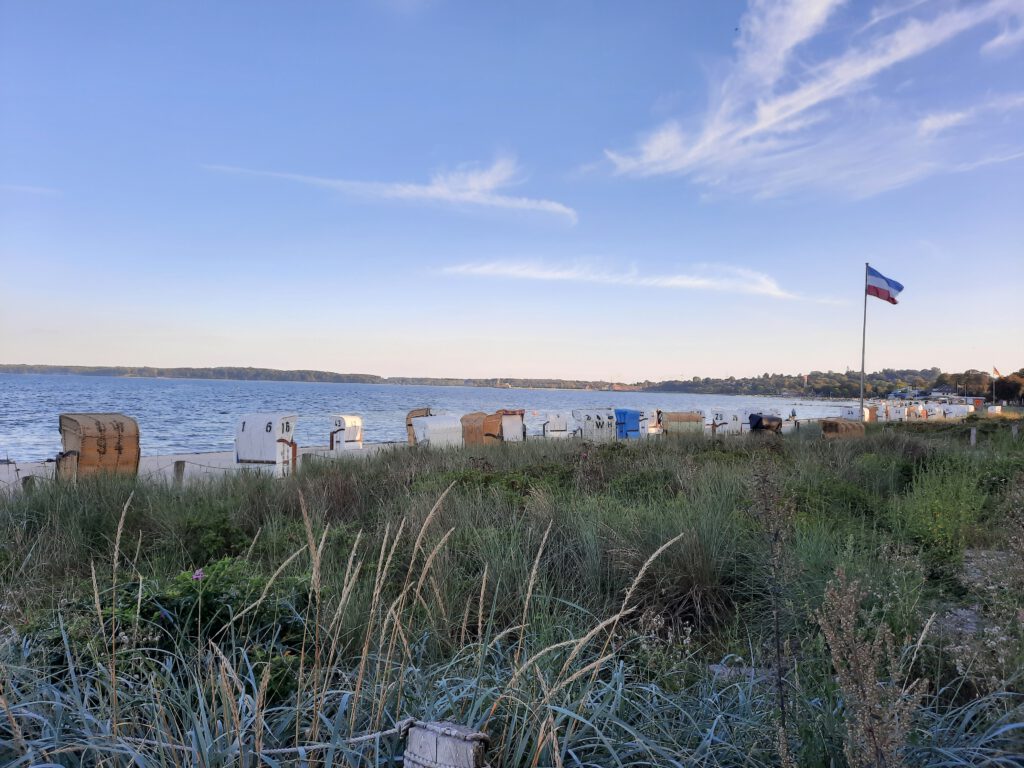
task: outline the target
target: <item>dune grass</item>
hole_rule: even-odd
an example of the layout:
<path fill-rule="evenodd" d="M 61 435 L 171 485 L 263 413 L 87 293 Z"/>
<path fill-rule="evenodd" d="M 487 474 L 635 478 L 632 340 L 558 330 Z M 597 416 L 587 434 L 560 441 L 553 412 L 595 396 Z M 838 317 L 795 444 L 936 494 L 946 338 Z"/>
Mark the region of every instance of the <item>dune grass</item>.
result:
<path fill-rule="evenodd" d="M 453 451 L 398 449 L 364 460 L 315 463 L 283 481 L 245 474 L 183 488 L 112 477 L 49 485 L 0 500 L 0 660 L 0 765 L 390 765 L 401 752 L 401 728 L 409 718 L 456 721 L 488 732 L 493 766 L 665 765 L 1020 765 L 1024 747 L 1024 442 L 992 430 L 971 450 L 958 430 L 874 429 L 864 439 L 824 442 L 809 433 L 776 439 L 663 440 L 599 446 L 555 441 Z"/>

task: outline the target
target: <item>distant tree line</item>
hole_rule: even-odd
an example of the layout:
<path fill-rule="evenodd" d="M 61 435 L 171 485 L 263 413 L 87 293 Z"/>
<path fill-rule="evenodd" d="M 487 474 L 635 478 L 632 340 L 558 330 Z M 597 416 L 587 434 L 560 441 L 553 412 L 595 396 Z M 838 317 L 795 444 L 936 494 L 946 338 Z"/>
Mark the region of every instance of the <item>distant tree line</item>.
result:
<path fill-rule="evenodd" d="M 667 391 L 714 394 L 759 395 L 806 395 L 843 398 L 858 397 L 860 389 L 860 371 L 812 371 L 807 374 L 789 374 L 765 373 L 760 376 L 748 377 L 708 378 L 694 377 L 689 380 L 668 381 L 648 384 L 645 388 L 654 391 Z M 867 374 L 865 378 L 865 394 L 871 396 L 884 396 L 897 391 L 915 390 L 920 391 L 930 389 L 942 373 L 938 368 L 924 369 L 887 369 Z"/>
<path fill-rule="evenodd" d="M 753 377 L 703 378 L 658 382 L 644 382 L 642 386 L 646 391 L 680 392 L 712 394 L 761 395 L 798 395 L 822 397 L 855 398 L 860 394 L 860 372 L 813 371 L 805 375 L 766 373 Z M 927 369 L 885 369 L 865 375 L 865 394 L 872 397 L 887 396 L 894 393 L 935 392 L 939 394 L 986 396 L 991 397 L 993 389 L 993 376 L 986 372 L 971 369 L 962 373 L 945 373 L 934 367 Z M 1024 368 L 1015 373 L 995 379 L 995 393 L 997 399 L 1017 402 L 1024 398 Z"/>
<path fill-rule="evenodd" d="M 171 378 L 284 381 L 341 383 L 383 383 L 382 377 L 370 374 L 345 374 L 311 370 L 282 370 L 246 367 L 182 367 L 176 368 L 113 366 L 5 365 L 0 365 L 0 373 L 41 374 L 53 374 L 153 378 Z"/>
<path fill-rule="evenodd" d="M 941 373 L 935 384 L 935 388 L 940 388 L 963 392 L 967 394 L 980 396 L 991 395 L 993 390 L 993 378 L 996 399 L 1016 402 L 1024 399 L 1024 367 L 1016 372 L 998 377 L 994 377 L 987 372 L 975 370 L 969 370 L 962 373 Z"/>
<path fill-rule="evenodd" d="M 499 387 L 535 388 L 598 389 L 609 390 L 623 385 L 602 381 L 522 378 L 448 378 L 426 377 L 384 377 L 371 374 L 341 373 L 313 370 L 284 370 L 248 367 L 183 367 L 81 366 L 0 364 L 0 373 L 19 374 L 52 374 L 152 378 L 173 378 L 257 381 L 284 381 L 330 383 L 392 384 L 413 385 Z"/>
<path fill-rule="evenodd" d="M 479 378 L 383 377 L 371 374 L 347 374 L 313 370 L 284 370 L 244 367 L 181 368 L 29 365 L 0 364 L 0 373 L 41 374 L 71 374 L 96 376 L 145 377 L 380 384 L 610 390 L 743 395 L 779 395 L 852 398 L 860 394 L 860 371 L 813 371 L 807 374 L 780 374 L 764 372 L 761 376 L 716 378 L 696 376 L 689 380 L 647 381 L 626 385 L 607 381 L 528 378 Z M 927 369 L 886 369 L 866 375 L 865 395 L 876 397 L 901 392 L 928 392 L 934 390 L 941 394 L 992 396 L 994 377 L 985 371 L 971 370 L 960 373 L 945 373 L 934 367 Z M 1017 372 L 994 379 L 996 399 L 1016 402 L 1024 399 L 1024 367 Z"/>

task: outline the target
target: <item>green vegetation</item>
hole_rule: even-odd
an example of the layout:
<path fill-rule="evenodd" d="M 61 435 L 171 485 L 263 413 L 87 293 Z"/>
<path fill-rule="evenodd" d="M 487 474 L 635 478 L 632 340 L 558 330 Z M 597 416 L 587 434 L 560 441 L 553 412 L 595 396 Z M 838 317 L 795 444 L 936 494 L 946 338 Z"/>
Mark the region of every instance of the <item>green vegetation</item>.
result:
<path fill-rule="evenodd" d="M 637 389 L 604 381 L 568 380 L 557 379 L 489 378 L 384 377 L 372 374 L 342 373 L 313 370 L 285 370 L 228 366 L 195 368 L 191 367 L 166 368 L 142 366 L 71 366 L 8 364 L 0 364 L 0 373 L 13 374 L 46 374 L 150 378 L 235 380 L 246 381 L 285 381 L 315 383 L 340 383 L 455 386 L 579 389 Z"/>
<path fill-rule="evenodd" d="M 628 384 L 600 381 L 535 378 L 476 378 L 383 377 L 370 374 L 346 374 L 312 370 L 285 370 L 232 367 L 182 368 L 27 365 L 0 364 L 0 373 L 17 374 L 70 374 L 98 376 L 178 378 L 415 385 L 614 390 L 739 395 L 793 395 L 844 398 L 859 397 L 860 372 L 813 371 L 806 375 L 765 373 L 760 376 L 741 378 L 712 378 L 696 376 L 688 380 L 650 381 Z M 937 368 L 918 370 L 887 369 L 866 375 L 865 391 L 869 397 L 882 396 L 901 391 L 926 391 L 935 388 L 947 393 L 991 397 L 992 379 L 988 373 L 974 370 L 958 373 L 943 373 Z M 1024 368 L 1018 372 L 995 379 L 995 391 L 998 399 L 1019 402 L 1024 398 Z"/>
<path fill-rule="evenodd" d="M 450 451 L 395 449 L 372 458 L 307 464 L 297 476 L 278 481 L 248 473 L 183 488 L 116 478 L 84 479 L 76 486 L 46 484 L 0 501 L 0 765 L 392 765 L 402 746 L 392 729 L 406 718 L 458 721 L 491 734 L 490 763 L 503 766 L 1021 765 L 1024 741 L 1024 444 L 992 419 L 970 450 L 966 424 L 877 426 L 863 439 L 825 442 L 808 429 L 782 439 L 751 436 L 601 445 L 553 441 Z"/>
<path fill-rule="evenodd" d="M 712 394 L 761 395 L 796 394 L 841 398 L 856 398 L 860 394 L 860 371 L 833 372 L 812 371 L 805 376 L 801 375 L 766 373 L 759 377 L 717 379 L 696 377 L 687 381 L 645 382 L 641 388 L 656 391 L 671 391 Z M 986 372 L 971 370 L 961 373 L 943 373 L 937 368 L 919 370 L 911 369 L 886 369 L 865 375 L 865 394 L 870 397 L 883 397 L 896 392 L 926 392 L 934 390 L 939 394 L 968 395 L 992 398 L 992 377 Z M 995 379 L 997 399 L 1018 402 L 1024 397 L 1024 368 L 1015 373 Z"/>

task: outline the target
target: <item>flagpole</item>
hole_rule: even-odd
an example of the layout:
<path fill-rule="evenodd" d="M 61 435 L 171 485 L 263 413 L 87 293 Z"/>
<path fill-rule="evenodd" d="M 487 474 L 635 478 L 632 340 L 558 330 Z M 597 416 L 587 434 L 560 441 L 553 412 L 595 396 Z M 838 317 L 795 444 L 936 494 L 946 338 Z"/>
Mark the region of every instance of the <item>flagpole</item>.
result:
<path fill-rule="evenodd" d="M 860 383 L 860 413 L 859 420 L 864 421 L 865 371 L 866 330 L 866 323 L 867 295 L 866 291 L 867 287 L 868 272 L 869 264 L 865 262 L 864 297 L 862 340 L 862 361 Z"/>

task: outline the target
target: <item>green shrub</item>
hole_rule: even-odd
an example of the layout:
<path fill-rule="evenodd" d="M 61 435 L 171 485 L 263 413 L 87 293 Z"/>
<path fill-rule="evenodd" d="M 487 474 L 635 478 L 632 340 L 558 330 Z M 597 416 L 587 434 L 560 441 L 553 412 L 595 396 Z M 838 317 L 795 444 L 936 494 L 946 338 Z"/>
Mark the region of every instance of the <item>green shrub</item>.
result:
<path fill-rule="evenodd" d="M 211 509 L 190 510 L 181 521 L 179 535 L 185 554 L 193 565 L 205 563 L 221 558 L 234 556 L 244 552 L 251 542 L 251 538 L 233 518 L 229 511 L 218 504 Z"/>
<path fill-rule="evenodd" d="M 930 564 L 940 567 L 958 563 L 977 523 L 986 499 L 986 493 L 979 485 L 979 481 L 971 464 L 963 460 L 949 459 L 933 463 L 917 476 L 905 495 L 893 499 L 890 510 L 890 524 L 895 532 L 920 544 Z"/>
<path fill-rule="evenodd" d="M 219 645 L 247 647 L 253 659 L 272 664 L 274 690 L 281 694 L 288 688 L 286 671 L 293 667 L 292 657 L 302 652 L 310 594 L 309 579 L 302 576 L 280 577 L 271 583 L 267 577 L 254 574 L 250 562 L 235 558 L 224 558 L 195 571 L 183 572 L 169 579 L 147 579 L 123 582 L 112 590 L 68 603 L 55 618 L 40 620 L 26 632 L 26 646 L 31 654 L 47 660 L 48 666 L 58 674 L 65 672 L 72 657 L 102 657 L 115 647 L 119 654 L 141 648 L 174 654 L 202 652 L 210 641 Z"/>
<path fill-rule="evenodd" d="M 608 487 L 609 492 L 623 499 L 646 499 L 671 497 L 680 490 L 679 482 L 677 476 L 669 470 L 663 469 L 647 469 L 625 473 L 612 479 Z"/>
<path fill-rule="evenodd" d="M 902 493 L 913 480 L 915 469 L 915 462 L 902 454 L 883 452 L 866 452 L 857 457 L 854 462 L 855 483 L 877 497 L 887 497 L 894 494 Z"/>

